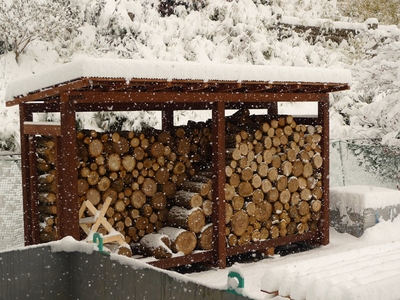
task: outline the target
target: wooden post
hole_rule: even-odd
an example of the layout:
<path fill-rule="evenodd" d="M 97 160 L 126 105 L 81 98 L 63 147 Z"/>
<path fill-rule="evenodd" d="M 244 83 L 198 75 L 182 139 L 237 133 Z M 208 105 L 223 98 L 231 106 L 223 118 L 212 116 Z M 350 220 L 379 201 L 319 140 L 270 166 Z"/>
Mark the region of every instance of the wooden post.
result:
<path fill-rule="evenodd" d="M 273 116 L 279 115 L 278 114 L 278 105 L 276 101 L 269 103 L 268 108 L 268 115 Z"/>
<path fill-rule="evenodd" d="M 212 217 L 213 223 L 213 234 L 215 257 L 215 265 L 220 268 L 226 268 L 226 259 L 227 255 L 226 252 L 225 229 L 225 193 L 224 189 L 225 183 L 225 124 L 225 107 L 224 102 L 217 101 L 214 104 L 212 112 L 212 140 L 213 162 L 213 180 L 212 184 L 213 208 L 213 213 Z"/>
<path fill-rule="evenodd" d="M 162 112 L 162 129 L 168 131 L 170 131 L 174 126 L 174 110 L 169 107 L 166 107 Z"/>
<path fill-rule="evenodd" d="M 25 245 L 30 245 L 39 243 L 39 238 L 40 232 L 37 207 L 37 201 L 35 195 L 38 193 L 35 190 L 36 166 L 35 143 L 33 137 L 24 133 L 24 121 L 32 121 L 33 117 L 32 113 L 28 108 L 28 104 L 22 103 L 19 106 L 20 111 L 21 155 L 22 190 L 23 196 L 23 206 L 24 228 L 24 233 Z"/>
<path fill-rule="evenodd" d="M 323 188 L 322 211 L 322 216 L 319 227 L 320 237 L 320 241 L 321 245 L 327 245 L 329 242 L 329 222 L 330 224 L 329 215 L 329 94 L 321 95 L 321 99 L 318 103 L 318 121 L 323 127 L 323 131 L 321 143 L 322 149 L 323 164 L 322 169 L 322 184 Z"/>
<path fill-rule="evenodd" d="M 58 178 L 58 198 L 59 238 L 62 238 L 66 236 L 71 236 L 77 240 L 80 240 L 79 219 L 79 205 L 77 185 L 78 180 L 77 167 L 77 160 L 76 129 L 75 106 L 73 100 L 69 97 L 67 93 L 62 93 L 60 97 L 61 136 L 57 137 L 57 141 L 56 145 L 58 152 L 58 164 L 57 168 Z"/>

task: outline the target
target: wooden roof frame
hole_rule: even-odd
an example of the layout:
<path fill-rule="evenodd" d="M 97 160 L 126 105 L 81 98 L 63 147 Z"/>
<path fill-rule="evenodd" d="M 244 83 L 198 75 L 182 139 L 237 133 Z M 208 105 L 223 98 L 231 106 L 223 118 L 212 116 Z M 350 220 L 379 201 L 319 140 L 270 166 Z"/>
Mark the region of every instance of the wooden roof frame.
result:
<path fill-rule="evenodd" d="M 273 96 L 277 102 L 276 94 L 280 94 L 281 101 L 286 101 L 282 95 L 290 93 L 298 94 L 294 101 L 313 101 L 309 94 L 321 94 L 345 90 L 349 89 L 349 85 L 345 83 L 291 82 L 273 82 L 245 81 L 241 82 L 227 81 L 180 80 L 150 79 L 133 79 L 129 81 L 123 78 L 101 78 L 91 77 L 89 78 L 81 78 L 60 84 L 40 90 L 30 92 L 29 94 L 17 96 L 12 100 L 6 102 L 7 107 L 27 102 L 38 101 L 47 101 L 59 98 L 62 93 L 88 95 L 92 92 L 108 93 L 107 102 L 113 102 L 110 98 L 110 93 L 122 93 L 129 94 L 130 99 L 121 100 L 126 103 L 141 101 L 149 102 L 153 96 L 152 102 L 168 102 L 172 100 L 176 102 L 209 102 L 209 98 L 217 98 L 226 103 L 239 101 L 234 99 L 237 94 L 248 95 L 240 101 L 247 101 L 251 98 L 259 98 L 250 101 L 259 102 L 263 98 Z M 171 94 L 179 94 L 181 97 L 171 99 Z M 101 97 L 92 102 L 103 102 L 105 98 Z M 84 101 L 77 100 L 78 103 L 89 102 L 93 100 L 88 99 Z M 114 100 L 121 103 L 120 96 L 116 96 Z M 204 95 L 208 95 L 199 98 L 197 93 Z M 136 99 L 131 97 L 134 95 L 141 96 Z"/>

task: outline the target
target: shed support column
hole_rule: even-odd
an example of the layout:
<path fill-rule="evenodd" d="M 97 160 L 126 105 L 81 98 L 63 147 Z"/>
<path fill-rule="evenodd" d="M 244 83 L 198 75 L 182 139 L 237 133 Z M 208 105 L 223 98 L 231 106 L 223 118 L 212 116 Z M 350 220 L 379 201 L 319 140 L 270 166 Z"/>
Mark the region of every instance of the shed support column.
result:
<path fill-rule="evenodd" d="M 212 193 L 213 201 L 213 231 L 215 258 L 215 266 L 221 268 L 226 268 L 226 259 L 227 255 L 226 251 L 225 230 L 225 174 L 224 170 L 225 164 L 225 106 L 223 102 L 216 102 L 213 107 L 212 114 L 212 127 L 213 173 Z"/>
<path fill-rule="evenodd" d="M 320 241 L 321 245 L 327 245 L 329 242 L 329 222 L 330 224 L 329 215 L 329 151 L 329 130 L 329 94 L 324 94 L 322 99 L 318 103 L 318 123 L 323 126 L 322 141 L 322 156 L 323 158 L 322 175 L 323 197 L 322 216 L 319 227 L 320 233 Z"/>
<path fill-rule="evenodd" d="M 77 186 L 78 176 L 77 166 L 78 160 L 77 155 L 75 106 L 72 99 L 66 93 L 62 93 L 60 99 L 61 136 L 57 137 L 58 161 L 57 170 L 59 178 L 58 187 L 58 199 L 59 237 L 60 239 L 66 236 L 72 236 L 75 240 L 80 240 L 79 219 L 79 203 Z"/>
<path fill-rule="evenodd" d="M 273 102 L 268 105 L 268 115 L 273 116 L 279 115 L 278 114 L 278 104 L 277 102 Z"/>
<path fill-rule="evenodd" d="M 35 191 L 34 182 L 34 178 L 36 178 L 36 164 L 35 143 L 33 137 L 26 134 L 24 134 L 24 121 L 33 121 L 33 115 L 28 109 L 27 104 L 23 103 L 19 105 L 20 111 L 21 155 L 22 188 L 23 200 L 24 233 L 25 246 L 39 243 L 39 236 L 40 232 L 37 207 L 37 191 Z"/>
<path fill-rule="evenodd" d="M 168 131 L 172 131 L 174 126 L 174 110 L 170 107 L 166 107 L 162 112 L 162 129 Z"/>

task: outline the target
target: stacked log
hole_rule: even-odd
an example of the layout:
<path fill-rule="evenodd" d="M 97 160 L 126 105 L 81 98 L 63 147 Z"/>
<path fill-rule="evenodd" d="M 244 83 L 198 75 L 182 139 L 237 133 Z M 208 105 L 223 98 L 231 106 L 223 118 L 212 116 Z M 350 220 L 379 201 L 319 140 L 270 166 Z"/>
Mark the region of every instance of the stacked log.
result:
<path fill-rule="evenodd" d="M 227 163 L 225 168 L 226 180 L 225 190 L 226 206 L 226 230 L 227 242 L 229 246 L 241 245 L 268 238 L 276 238 L 294 234 L 300 234 L 315 229 L 320 218 L 322 193 L 321 167 L 323 162 L 320 145 L 322 130 L 322 126 L 300 125 L 290 116 L 275 118 L 264 120 L 256 128 L 254 119 L 243 112 L 235 118 L 240 117 L 242 126 L 234 128 L 240 132 L 230 137 L 226 144 L 232 146 L 226 150 Z"/>
<path fill-rule="evenodd" d="M 147 129 L 141 133 L 127 132 L 99 133 L 93 130 L 78 131 L 77 138 L 79 163 L 78 194 L 81 203 L 87 199 L 99 210 L 108 196 L 113 200 L 106 214 L 109 223 L 124 236 L 127 243 L 139 253 L 167 259 L 175 252 L 190 254 L 194 249 L 213 250 L 213 241 L 211 180 L 212 176 L 207 170 L 211 167 L 211 128 L 209 122 L 189 122 L 187 126 L 176 127 L 171 132 Z M 251 116 L 248 110 L 241 110 L 226 119 L 226 160 L 225 209 L 226 239 L 229 246 L 241 245 L 266 239 L 307 232 L 316 228 L 320 217 L 322 194 L 321 168 L 323 160 L 321 154 L 321 126 L 316 126 L 297 124 L 293 117 Z M 54 230 L 52 234 L 56 240 L 56 185 L 52 183 L 56 175 L 53 167 L 55 156 L 52 146 L 41 141 L 48 138 L 42 137 L 38 143 L 38 159 L 39 203 L 46 203 L 40 206 L 42 224 L 49 222 Z M 105 228 L 100 227 L 99 231 L 106 234 Z M 49 231 L 48 223 L 44 228 Z"/>
<path fill-rule="evenodd" d="M 53 138 L 47 136 L 35 137 L 37 159 L 36 161 L 38 201 L 38 207 L 40 227 L 40 242 L 46 242 L 53 241 L 58 239 L 57 219 L 57 182 L 56 178 L 57 174 L 55 167 L 56 154 L 55 153 L 55 142 Z"/>
<path fill-rule="evenodd" d="M 168 225 L 186 230 L 195 236 L 199 235 L 206 222 L 206 218 L 211 215 L 211 180 L 203 176 L 196 175 L 204 161 L 211 161 L 206 156 L 209 152 L 211 133 L 206 127 L 201 130 L 191 122 L 189 135 L 186 127 L 176 127 L 172 134 L 168 132 L 149 129 L 141 133 L 128 132 L 100 133 L 92 130 L 80 131 L 77 136 L 80 162 L 78 185 L 78 193 L 81 202 L 88 200 L 99 209 L 108 196 L 112 199 L 110 207 L 106 214 L 109 223 L 118 231 L 125 236 L 125 240 L 140 252 L 149 253 L 154 252 L 161 257 L 169 255 L 161 251 L 163 247 L 156 246 L 157 250 L 145 249 L 155 240 L 156 234 L 142 242 L 142 238 L 149 234 L 155 234 Z M 172 242 L 171 247 L 185 253 L 190 251 L 179 248 Z"/>

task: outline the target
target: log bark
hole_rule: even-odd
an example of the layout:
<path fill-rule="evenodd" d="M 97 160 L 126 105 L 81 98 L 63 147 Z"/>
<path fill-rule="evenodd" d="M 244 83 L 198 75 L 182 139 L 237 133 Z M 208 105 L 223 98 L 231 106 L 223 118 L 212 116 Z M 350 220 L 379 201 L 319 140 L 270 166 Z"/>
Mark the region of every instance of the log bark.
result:
<path fill-rule="evenodd" d="M 210 185 L 207 183 L 195 182 L 189 181 L 185 181 L 182 186 L 182 190 L 183 190 L 200 194 L 202 196 L 206 196 L 210 190 Z"/>
<path fill-rule="evenodd" d="M 186 229 L 191 231 L 195 233 L 199 233 L 205 224 L 205 217 L 204 213 L 201 208 L 194 208 L 189 210 L 178 206 L 174 206 L 169 210 L 168 219 L 168 224 L 173 227 L 177 227 Z"/>
<path fill-rule="evenodd" d="M 172 250 L 176 253 L 181 252 L 185 255 L 188 255 L 192 253 L 195 248 L 197 244 L 197 240 L 195 235 L 194 233 L 180 228 L 168 227 L 162 227 L 164 228 L 160 229 L 159 233 L 167 235 L 170 239 L 172 243 Z"/>
<path fill-rule="evenodd" d="M 173 254 L 171 247 L 171 241 L 168 235 L 164 234 L 156 233 L 152 233 L 146 235 L 140 240 L 141 250 L 144 254 L 148 256 L 152 256 L 158 259 L 171 258 Z"/>
<path fill-rule="evenodd" d="M 197 242 L 197 248 L 203 250 L 212 250 L 213 248 L 213 228 L 212 223 L 208 223 L 210 224 L 205 225 L 201 231 L 198 237 Z"/>
<path fill-rule="evenodd" d="M 181 190 L 183 191 L 178 191 L 175 195 L 174 201 L 175 205 L 180 206 L 187 208 L 201 207 L 203 203 L 203 199 L 201 195 L 197 193 L 190 192 Z"/>
<path fill-rule="evenodd" d="M 39 193 L 38 195 L 38 199 L 40 203 L 48 205 L 51 204 L 55 204 L 57 199 L 56 196 L 56 194 L 52 193 Z"/>

